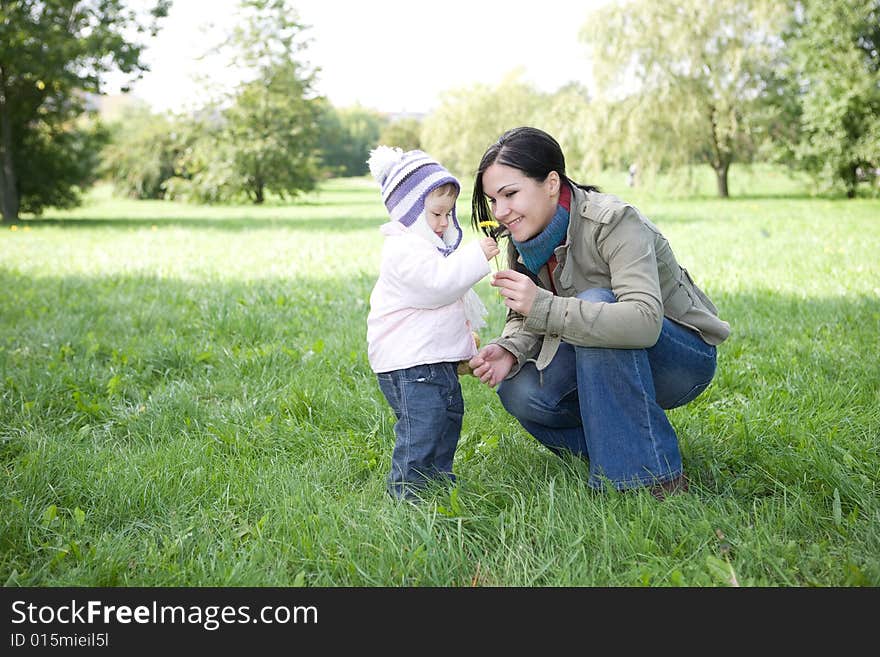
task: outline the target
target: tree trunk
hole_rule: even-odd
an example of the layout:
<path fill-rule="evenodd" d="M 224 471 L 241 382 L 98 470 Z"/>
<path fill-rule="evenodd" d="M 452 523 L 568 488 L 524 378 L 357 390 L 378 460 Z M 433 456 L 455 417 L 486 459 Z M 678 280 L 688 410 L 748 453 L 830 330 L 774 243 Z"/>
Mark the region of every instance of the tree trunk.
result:
<path fill-rule="evenodd" d="M 716 174 L 717 180 L 717 185 L 719 197 L 724 198 L 729 198 L 728 181 L 728 173 L 730 164 L 732 157 L 729 139 L 725 140 L 719 134 L 718 123 L 716 119 L 716 109 L 714 104 L 709 104 L 707 115 L 711 129 L 711 155 L 709 158 L 709 162 Z"/>
<path fill-rule="evenodd" d="M 714 167 L 717 179 L 717 188 L 719 197 L 725 198 L 729 197 L 728 181 L 729 163 L 727 163 L 719 166 Z"/>
<path fill-rule="evenodd" d="M 856 165 L 852 165 L 843 171 L 842 177 L 845 185 L 846 193 L 847 198 L 851 199 L 856 197 L 858 183 L 859 179 L 858 170 Z"/>
<path fill-rule="evenodd" d="M 4 222 L 17 221 L 19 214 L 20 203 L 12 149 L 12 128 L 4 88 L 0 88 L 0 214 Z"/>
<path fill-rule="evenodd" d="M 258 181 L 255 185 L 255 198 L 254 203 L 259 205 L 264 203 L 264 185 Z"/>

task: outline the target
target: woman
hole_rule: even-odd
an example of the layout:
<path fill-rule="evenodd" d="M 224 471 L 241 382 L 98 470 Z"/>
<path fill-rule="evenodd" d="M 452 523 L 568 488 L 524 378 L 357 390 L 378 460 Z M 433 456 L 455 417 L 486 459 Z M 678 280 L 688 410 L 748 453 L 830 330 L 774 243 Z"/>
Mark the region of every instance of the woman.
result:
<path fill-rule="evenodd" d="M 537 128 L 521 127 L 506 132 L 484 154 L 476 175 L 472 205 L 474 227 L 484 229 L 498 221 L 497 231 L 508 233 L 508 268 L 492 277 L 509 310 L 502 335 L 485 346 L 469 363 L 476 377 L 497 389 L 502 405 L 540 442 L 557 454 L 570 453 L 588 458 L 590 466 L 589 486 L 599 489 L 608 484 L 619 490 L 648 486 L 656 498 L 688 490 L 676 434 L 664 411 L 690 402 L 709 386 L 716 368 L 716 346 L 728 337 L 730 327 L 676 259 L 665 237 L 636 208 L 594 187 L 577 184 L 566 176 L 564 154 L 555 139 Z"/>

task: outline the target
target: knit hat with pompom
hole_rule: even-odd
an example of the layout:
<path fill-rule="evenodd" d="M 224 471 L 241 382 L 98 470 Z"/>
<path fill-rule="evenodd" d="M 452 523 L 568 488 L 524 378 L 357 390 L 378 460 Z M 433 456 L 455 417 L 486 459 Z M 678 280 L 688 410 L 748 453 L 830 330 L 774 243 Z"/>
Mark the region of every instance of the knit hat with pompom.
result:
<path fill-rule="evenodd" d="M 371 174 L 381 187 L 382 198 L 391 218 L 408 227 L 413 226 L 425 211 L 425 200 L 430 192 L 447 183 L 452 183 L 460 193 L 460 182 L 445 168 L 421 150 L 403 151 L 399 148 L 381 145 L 371 151 L 368 163 Z M 461 241 L 462 231 L 453 205 L 452 214 L 452 221 L 443 239 L 450 251 L 455 249 Z"/>

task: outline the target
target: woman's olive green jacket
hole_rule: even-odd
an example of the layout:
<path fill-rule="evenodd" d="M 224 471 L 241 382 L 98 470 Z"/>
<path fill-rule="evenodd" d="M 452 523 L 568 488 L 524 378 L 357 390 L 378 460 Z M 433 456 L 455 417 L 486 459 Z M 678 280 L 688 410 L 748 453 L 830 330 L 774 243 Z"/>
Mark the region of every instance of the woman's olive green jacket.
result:
<path fill-rule="evenodd" d="M 534 278 L 539 285 L 537 296 L 527 317 L 510 310 L 502 335 L 493 341 L 511 352 L 517 361 L 509 375 L 514 375 L 527 360 L 534 360 L 538 369 L 543 369 L 550 363 L 561 341 L 580 346 L 618 348 L 647 348 L 655 344 L 659 336 L 664 316 L 677 323 L 695 330 L 707 344 L 718 345 L 728 337 L 731 326 L 719 318 L 716 307 L 694 282 L 686 269 L 680 266 L 668 242 L 656 227 L 634 207 L 615 196 L 574 187 L 566 242 L 555 250 L 558 265 L 552 274 L 556 295 L 551 292 L 549 273 L 546 264 Z M 577 294 L 591 288 L 607 288 L 614 292 L 618 303 L 593 302 L 577 299 Z M 507 257 L 512 268 L 529 275 L 510 240 Z"/>

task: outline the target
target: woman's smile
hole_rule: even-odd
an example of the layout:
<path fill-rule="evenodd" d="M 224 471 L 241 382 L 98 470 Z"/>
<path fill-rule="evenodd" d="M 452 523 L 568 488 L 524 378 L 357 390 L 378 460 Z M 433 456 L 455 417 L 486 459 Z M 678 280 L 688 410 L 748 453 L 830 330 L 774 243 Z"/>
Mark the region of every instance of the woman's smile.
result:
<path fill-rule="evenodd" d="M 554 215 L 559 194 L 559 177 L 554 174 L 541 183 L 524 175 L 522 171 L 505 165 L 495 163 L 488 167 L 482 175 L 483 189 L 496 220 L 508 230 L 515 241 L 523 242 L 536 236 L 545 228 Z"/>

